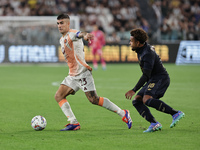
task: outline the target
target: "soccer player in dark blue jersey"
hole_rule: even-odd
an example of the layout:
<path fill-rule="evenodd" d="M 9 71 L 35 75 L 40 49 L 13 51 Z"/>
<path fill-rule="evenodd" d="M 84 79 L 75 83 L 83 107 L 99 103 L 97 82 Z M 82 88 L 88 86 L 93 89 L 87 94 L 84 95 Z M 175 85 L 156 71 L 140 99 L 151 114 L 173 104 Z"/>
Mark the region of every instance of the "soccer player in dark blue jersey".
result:
<path fill-rule="evenodd" d="M 140 29 L 134 29 L 129 33 L 131 34 L 130 39 L 130 45 L 133 51 L 135 51 L 137 54 L 140 66 L 142 71 L 142 75 L 139 80 L 135 86 L 132 90 L 130 90 L 125 94 L 126 98 L 131 100 L 133 95 L 141 88 L 141 89 L 137 94 L 132 102 L 133 105 L 142 117 L 146 119 L 150 124 L 149 128 L 143 132 L 152 132 L 156 131 L 161 130 L 162 126 L 154 117 L 147 106 L 152 107 L 159 111 L 172 115 L 172 122 L 170 126 L 171 128 L 174 127 L 179 120 L 184 117 L 185 114 L 181 111 L 178 111 L 174 109 L 159 99 L 164 96 L 165 93 L 170 83 L 170 79 L 168 73 L 164 67 L 159 57 L 156 53 L 153 46 L 150 45 L 146 42 L 148 38 L 147 34 L 144 30 Z"/>

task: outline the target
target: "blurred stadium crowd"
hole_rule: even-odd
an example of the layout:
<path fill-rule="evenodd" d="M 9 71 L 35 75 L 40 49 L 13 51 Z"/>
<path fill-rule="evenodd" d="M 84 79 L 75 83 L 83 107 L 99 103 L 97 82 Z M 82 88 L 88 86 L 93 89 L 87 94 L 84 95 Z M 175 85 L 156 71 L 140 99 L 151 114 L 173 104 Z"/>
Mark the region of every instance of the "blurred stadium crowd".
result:
<path fill-rule="evenodd" d="M 75 15 L 80 17 L 80 30 L 83 31 L 92 32 L 92 24 L 98 24 L 101 30 L 105 32 L 107 43 L 125 43 L 129 40 L 130 30 L 134 28 L 143 28 L 148 34 L 152 43 L 165 41 L 166 42 L 173 42 L 183 40 L 200 40 L 200 0 L 148 0 L 144 1 L 136 0 L 72 0 L 74 1 L 66 0 L 0 0 L 0 16 L 55 16 L 63 12 L 66 12 L 70 15 Z M 10 33 L 5 35 L 3 28 L 0 32 L 0 40 L 3 41 L 8 38 L 10 43 L 17 43 L 19 44 L 25 42 L 27 43 L 35 41 L 40 43 L 44 37 L 49 43 L 58 42 L 54 40 L 57 39 L 56 34 L 58 31 L 52 26 L 38 27 L 31 26 L 18 28 L 15 34 Z"/>

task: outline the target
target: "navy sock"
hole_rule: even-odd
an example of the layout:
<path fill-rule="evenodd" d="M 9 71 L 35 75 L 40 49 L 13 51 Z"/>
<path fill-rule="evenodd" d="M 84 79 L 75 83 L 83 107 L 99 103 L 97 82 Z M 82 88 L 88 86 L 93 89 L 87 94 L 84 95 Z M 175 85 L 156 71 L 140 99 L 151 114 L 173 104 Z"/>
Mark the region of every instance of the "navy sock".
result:
<path fill-rule="evenodd" d="M 133 100 L 132 103 L 135 108 L 136 108 L 140 115 L 144 118 L 149 122 L 152 123 L 156 123 L 157 121 L 156 120 L 151 113 L 148 107 L 143 104 L 144 103 L 138 100 Z"/>
<path fill-rule="evenodd" d="M 169 114 L 173 115 L 179 111 L 175 110 L 171 107 L 162 101 L 158 99 L 155 99 L 151 98 L 153 99 L 148 99 L 145 104 L 148 106 L 152 107 L 159 111 Z"/>

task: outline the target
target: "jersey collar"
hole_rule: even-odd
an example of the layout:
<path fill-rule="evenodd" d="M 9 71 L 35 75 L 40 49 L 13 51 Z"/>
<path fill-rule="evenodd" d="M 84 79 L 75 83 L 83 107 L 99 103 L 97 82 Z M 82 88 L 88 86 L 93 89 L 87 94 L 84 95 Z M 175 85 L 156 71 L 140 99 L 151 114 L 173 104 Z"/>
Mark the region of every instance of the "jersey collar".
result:
<path fill-rule="evenodd" d="M 147 44 L 145 41 L 145 44 L 141 47 L 135 49 L 133 50 L 137 52 L 135 53 L 141 53 L 145 46 L 146 48 Z"/>

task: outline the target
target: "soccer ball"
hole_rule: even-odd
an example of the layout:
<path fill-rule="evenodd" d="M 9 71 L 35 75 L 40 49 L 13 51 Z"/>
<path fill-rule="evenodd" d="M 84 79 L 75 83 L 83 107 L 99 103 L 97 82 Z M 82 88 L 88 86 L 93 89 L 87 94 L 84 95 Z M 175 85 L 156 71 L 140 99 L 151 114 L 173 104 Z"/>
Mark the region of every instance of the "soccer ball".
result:
<path fill-rule="evenodd" d="M 37 131 L 45 129 L 45 128 L 47 124 L 46 120 L 43 116 L 39 115 L 38 115 L 34 117 L 33 117 L 31 121 L 31 125 L 33 129 Z"/>

